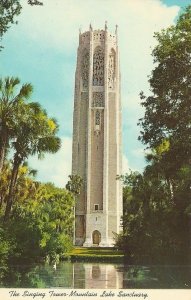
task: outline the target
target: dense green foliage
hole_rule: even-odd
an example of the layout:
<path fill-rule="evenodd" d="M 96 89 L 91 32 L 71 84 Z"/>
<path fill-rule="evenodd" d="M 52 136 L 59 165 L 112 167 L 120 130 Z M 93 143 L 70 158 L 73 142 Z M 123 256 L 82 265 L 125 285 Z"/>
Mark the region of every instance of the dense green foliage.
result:
<path fill-rule="evenodd" d="M 148 166 L 142 174 L 135 172 L 125 177 L 124 210 L 123 222 L 124 230 L 123 234 L 118 241 L 118 245 L 126 250 L 126 256 L 133 258 L 133 262 L 144 263 L 187 263 L 189 259 L 190 229 L 189 221 L 190 217 L 190 190 L 187 194 L 187 181 L 190 181 L 190 177 L 191 173 L 185 177 L 180 172 L 180 183 L 172 198 L 171 190 L 167 181 L 160 173 L 156 173 L 153 166 Z"/>
<path fill-rule="evenodd" d="M 55 187 L 52 183 L 43 184 L 35 181 L 35 177 L 36 171 L 30 168 L 27 163 L 29 157 L 33 155 L 37 155 L 42 158 L 45 153 L 56 153 L 61 146 L 60 139 L 57 135 L 58 129 L 58 125 L 55 119 L 49 117 L 44 109 L 38 103 L 30 101 L 33 88 L 30 84 L 25 84 L 21 86 L 19 78 L 10 78 L 8 77 L 0 80 L 0 168 L 0 261 L 2 274 L 5 274 L 7 267 L 10 263 L 23 263 L 25 260 L 27 263 L 41 260 L 56 261 L 70 251 L 72 246 L 74 215 L 74 197 L 72 193 L 64 189 Z"/>
<path fill-rule="evenodd" d="M 153 56 L 156 66 L 152 73 L 149 81 L 152 95 L 147 97 L 141 92 L 142 104 L 145 109 L 145 116 L 139 121 L 142 128 L 140 139 L 146 145 L 150 152 L 146 158 L 149 163 L 142 174 L 135 172 L 122 178 L 125 184 L 124 193 L 124 215 L 123 219 L 124 233 L 119 238 L 117 244 L 126 249 L 127 255 L 137 261 L 155 263 L 188 263 L 190 256 L 191 192 L 191 30 L 191 6 L 189 6 L 179 18 L 176 25 L 155 34 L 158 43 L 153 52 Z"/>
<path fill-rule="evenodd" d="M 69 253 L 71 260 L 77 262 L 77 261 L 100 262 L 107 262 L 114 263 L 119 262 L 123 262 L 124 256 L 124 255 L 123 251 L 120 251 L 116 249 L 110 248 L 105 248 L 107 247 L 101 248 L 94 247 L 88 248 L 82 247 L 78 248 L 76 247 Z"/>
<path fill-rule="evenodd" d="M 179 18 L 176 25 L 164 30 L 160 33 L 155 34 L 158 44 L 153 52 L 154 61 L 157 65 L 150 78 L 150 88 L 153 96 L 147 97 L 142 93 L 143 105 L 146 110 L 144 118 L 140 120 L 142 128 L 140 139 L 151 148 L 155 149 L 167 140 L 169 145 L 161 155 L 160 159 L 163 164 L 166 173 L 175 173 L 181 168 L 183 164 L 189 164 L 191 156 L 191 131 L 190 127 L 191 113 L 191 60 L 190 56 L 191 52 L 191 6 L 189 6 L 184 13 Z"/>
<path fill-rule="evenodd" d="M 74 213 L 73 209 L 74 205 L 74 198 L 72 194 L 66 190 L 61 188 L 57 188 L 51 183 L 44 184 L 34 181 L 34 179 L 31 170 L 26 165 L 19 168 L 19 173 L 15 191 L 15 201 L 11 213 L 11 217 L 5 223 L 3 222 L 4 206 L 7 204 L 3 202 L 1 207 L 0 224 L 0 241 L 1 245 L 0 250 L 1 274 L 5 274 L 8 266 L 13 263 L 27 263 L 38 262 L 42 260 L 51 261 L 57 261 L 72 249 L 73 226 L 74 218 Z"/>
<path fill-rule="evenodd" d="M 83 179 L 78 175 L 69 175 L 69 180 L 66 185 L 66 189 L 72 193 L 75 197 L 79 195 L 80 193 L 81 188 L 83 183 Z"/>
<path fill-rule="evenodd" d="M 25 259 L 37 260 L 41 257 L 48 258 L 55 260 L 71 249 L 71 239 L 73 231 L 73 204 L 74 206 L 73 198 L 67 191 L 55 187 L 51 184 L 40 184 L 36 190 L 33 197 L 15 205 L 13 212 L 13 216 L 9 222 L 7 232 L 11 239 L 16 238 L 16 248 L 15 250 L 21 260 Z"/>

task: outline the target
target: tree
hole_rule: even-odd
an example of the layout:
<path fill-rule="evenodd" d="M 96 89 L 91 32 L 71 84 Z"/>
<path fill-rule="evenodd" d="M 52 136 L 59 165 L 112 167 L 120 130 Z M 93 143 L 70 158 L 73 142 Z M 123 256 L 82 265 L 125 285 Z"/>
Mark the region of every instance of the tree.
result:
<path fill-rule="evenodd" d="M 36 175 L 37 171 L 33 169 L 30 168 L 26 162 L 19 167 L 17 181 L 15 185 L 14 194 L 15 201 L 20 202 L 21 202 L 29 196 L 32 197 L 32 196 L 35 192 L 38 185 L 38 184 L 35 180 L 34 182 L 34 178 Z M 5 209 L 7 198 L 9 194 L 9 188 L 11 177 L 12 170 L 11 167 L 11 161 L 7 160 L 6 161 L 2 171 L 0 174 L 0 203 L 1 215 Z"/>
<path fill-rule="evenodd" d="M 14 207 L 12 217 L 9 221 L 6 228 L 8 237 L 12 237 L 16 242 L 15 250 L 12 256 L 12 259 L 25 259 L 32 261 L 42 258 L 48 257 L 52 260 L 62 256 L 72 248 L 72 242 L 73 220 L 74 220 L 73 211 L 74 200 L 71 194 L 67 191 L 63 189 L 55 187 L 52 183 L 43 184 L 40 183 L 31 198 L 29 194 L 22 202 L 17 202 Z"/>
<path fill-rule="evenodd" d="M 152 73 L 149 81 L 152 95 L 147 97 L 141 92 L 142 105 L 145 107 L 145 114 L 139 123 L 142 127 L 141 134 L 139 138 L 151 151 L 146 157 L 148 164 L 142 174 L 136 173 L 132 173 L 122 178 L 125 184 L 123 225 L 124 231 L 118 242 L 127 251 L 129 256 L 134 259 L 134 262 L 145 263 L 189 263 L 190 225 L 191 207 L 190 203 L 191 195 L 191 30 L 191 6 L 188 6 L 185 11 L 179 18 L 176 25 L 168 28 L 160 33 L 155 34 L 158 44 L 153 51 L 153 55 L 156 66 Z"/>
<path fill-rule="evenodd" d="M 66 189 L 73 195 L 74 200 L 73 212 L 75 218 L 75 202 L 76 201 L 78 196 L 80 195 L 80 191 L 83 183 L 83 179 L 80 176 L 75 174 L 76 175 L 69 175 L 69 179 L 70 179 L 66 185 Z M 73 235 L 73 243 L 75 244 L 75 230 L 76 223 L 75 225 L 75 220 L 74 218 Z"/>
<path fill-rule="evenodd" d="M 142 128 L 140 140 L 153 150 L 160 146 L 163 142 L 168 140 L 169 146 L 163 153 L 161 158 L 161 162 L 168 162 L 166 169 L 169 167 L 169 172 L 174 173 L 184 164 L 190 164 L 191 152 L 191 65 L 191 6 L 188 6 L 183 14 L 179 18 L 176 25 L 168 28 L 160 33 L 155 34 L 158 44 L 153 51 L 154 61 L 157 65 L 153 71 L 149 81 L 152 94 L 152 96 L 146 97 L 142 92 L 140 97 L 144 100 L 142 104 L 146 110 L 144 118 L 140 119 L 140 124 Z"/>
<path fill-rule="evenodd" d="M 2 40 L 2 37 L 6 32 L 10 26 L 10 24 L 16 24 L 15 17 L 19 15 L 21 11 L 21 7 L 22 8 L 19 2 L 21 1 L 17 0 L 0 0 L 0 37 Z M 4 47 L 0 46 L 0 50 Z"/>
<path fill-rule="evenodd" d="M 22 1 L 18 0 L 0 0 L 0 40 L 7 31 L 10 28 L 11 24 L 17 24 L 16 17 L 21 13 L 22 7 L 20 3 Z M 32 0 L 27 0 L 28 4 L 32 6 L 35 5 L 43 5 L 43 3 L 42 1 Z M 0 52 L 2 48 L 3 48 L 0 44 Z"/>
<path fill-rule="evenodd" d="M 0 79 L 0 172 L 2 170 L 7 151 L 10 145 L 11 139 L 15 138 L 15 132 L 17 126 L 18 128 L 19 119 L 21 115 L 22 107 L 26 101 L 30 98 L 33 88 L 31 84 L 23 84 L 19 89 L 20 81 L 17 77 L 7 77 L 4 79 Z"/>
<path fill-rule="evenodd" d="M 150 169 L 157 171 L 168 184 L 170 192 L 170 203 L 168 207 L 171 213 L 170 220 L 174 225 L 174 229 L 171 228 L 170 234 L 170 240 L 174 237 L 174 246 L 181 255 L 188 258 L 191 208 L 190 206 L 191 192 L 191 89 L 191 6 L 188 6 L 183 13 L 178 19 L 176 25 L 168 28 L 160 33 L 155 34 L 158 44 L 153 51 L 154 62 L 157 64 L 149 80 L 152 94 L 152 96 L 146 97 L 142 92 L 140 97 L 144 100 L 142 104 L 145 108 L 145 116 L 139 121 L 142 128 L 140 139 L 145 144 L 153 151 L 149 158 L 151 164 Z"/>
<path fill-rule="evenodd" d="M 124 203 L 123 222 L 123 234 L 118 237 L 116 245 L 125 250 L 128 260 L 133 259 L 133 263 L 154 263 L 165 264 L 170 263 L 177 264 L 188 263 L 189 259 L 189 216 L 190 208 L 189 204 L 190 200 L 188 185 L 189 177 L 191 173 L 185 174 L 179 174 L 179 184 L 175 191 L 172 199 L 169 185 L 164 176 L 155 166 L 148 165 L 142 174 L 134 172 L 123 177 L 124 187 L 123 199 Z M 180 186 L 180 181 L 182 182 Z"/>
<path fill-rule="evenodd" d="M 0 172 L 0 209 L 2 208 L 8 194 L 9 181 L 11 174 L 10 162 L 8 161 L 7 160 L 3 167 L 2 172 Z"/>
<path fill-rule="evenodd" d="M 43 2 L 42 1 L 34 0 L 28 0 L 28 4 L 32 6 L 35 5 L 43 5 Z"/>
<path fill-rule="evenodd" d="M 29 167 L 27 162 L 24 162 L 19 168 L 18 172 L 18 176 L 14 191 L 14 194 L 15 202 L 19 202 L 21 203 L 27 199 L 27 198 L 31 198 L 34 196 L 35 198 L 36 191 L 39 185 L 39 184 L 36 180 L 35 182 L 35 177 L 37 173 L 37 170 L 35 170 Z"/>
<path fill-rule="evenodd" d="M 80 194 L 80 190 L 83 182 L 83 179 L 78 175 L 69 175 L 69 179 L 70 179 L 66 185 L 66 189 L 72 193 L 75 197 L 79 195 Z"/>
<path fill-rule="evenodd" d="M 13 144 L 13 149 L 15 150 L 13 162 L 13 166 L 9 188 L 9 193 L 7 199 L 7 203 L 5 213 L 5 220 L 9 219 L 9 216 L 14 199 L 14 192 L 18 175 L 19 168 L 21 164 L 27 160 L 30 155 L 38 154 L 39 158 L 45 153 L 56 153 L 59 149 L 61 144 L 60 139 L 56 135 L 58 129 L 58 125 L 55 120 L 48 117 L 46 113 L 41 107 L 38 103 L 30 103 L 22 106 L 22 115 L 20 115 L 20 120 L 17 125 L 15 129 L 15 141 L 11 144 Z"/>

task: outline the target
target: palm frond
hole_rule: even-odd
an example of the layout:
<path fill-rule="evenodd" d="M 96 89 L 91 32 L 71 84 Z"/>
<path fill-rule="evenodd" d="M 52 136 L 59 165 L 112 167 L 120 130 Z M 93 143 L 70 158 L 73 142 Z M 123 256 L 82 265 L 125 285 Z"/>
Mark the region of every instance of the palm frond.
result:
<path fill-rule="evenodd" d="M 31 95 L 33 91 L 33 86 L 29 83 L 25 84 L 23 84 L 18 95 L 18 97 L 25 97 L 23 98 L 28 99 Z"/>
<path fill-rule="evenodd" d="M 38 172 L 36 169 L 30 169 L 29 171 L 29 175 L 34 176 L 32 177 L 36 177 L 36 176 Z"/>
<path fill-rule="evenodd" d="M 34 112 L 36 114 L 41 112 L 42 110 L 41 104 L 38 102 L 30 102 L 28 105 Z"/>
<path fill-rule="evenodd" d="M 38 145 L 38 151 L 39 153 L 43 152 L 48 153 L 56 153 L 61 147 L 61 139 L 59 137 L 51 136 L 47 136 L 49 137 L 44 137 L 40 139 L 39 138 Z"/>
<path fill-rule="evenodd" d="M 19 78 L 15 77 L 6 77 L 2 82 L 2 91 L 4 95 L 4 96 L 9 97 L 13 94 L 15 86 L 19 84 L 20 82 Z"/>
<path fill-rule="evenodd" d="M 24 161 L 22 165 L 22 166 L 27 167 L 29 166 L 27 161 Z"/>
<path fill-rule="evenodd" d="M 55 127 L 54 133 L 57 133 L 59 129 L 59 125 L 57 119 L 53 117 L 53 118 L 50 119 L 53 123 L 54 121 Z"/>

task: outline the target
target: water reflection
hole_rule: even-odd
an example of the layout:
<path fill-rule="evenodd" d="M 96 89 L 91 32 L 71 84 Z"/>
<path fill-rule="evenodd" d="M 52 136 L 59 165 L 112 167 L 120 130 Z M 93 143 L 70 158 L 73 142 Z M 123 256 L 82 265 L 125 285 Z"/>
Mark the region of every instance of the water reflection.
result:
<path fill-rule="evenodd" d="M 53 266 L 47 264 L 43 265 L 27 266 L 13 266 L 2 281 L 1 279 L 1 287 L 34 288 L 56 288 L 60 287 L 64 288 L 81 289 L 106 289 L 149 288 L 191 288 L 190 276 L 191 274 L 191 267 L 175 266 L 128 266 L 121 264 L 88 263 L 79 263 L 63 262 L 58 265 L 56 270 L 54 270 Z"/>
<path fill-rule="evenodd" d="M 74 288 L 81 288 L 81 284 L 83 283 L 83 288 L 87 288 L 104 289 L 110 288 L 111 289 L 116 289 L 123 288 L 123 273 L 118 271 L 118 270 L 115 265 L 109 264 L 74 264 L 74 280 L 73 284 Z"/>

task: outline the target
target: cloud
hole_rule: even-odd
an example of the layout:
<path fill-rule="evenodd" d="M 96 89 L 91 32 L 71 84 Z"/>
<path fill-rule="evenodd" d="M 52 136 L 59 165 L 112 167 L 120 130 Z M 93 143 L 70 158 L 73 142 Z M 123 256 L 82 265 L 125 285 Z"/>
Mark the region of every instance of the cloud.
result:
<path fill-rule="evenodd" d="M 67 137 L 63 137 L 61 138 L 62 144 L 62 146 L 60 150 L 55 154 L 47 154 L 43 160 L 38 160 L 38 158 L 37 157 L 33 157 L 29 159 L 29 165 L 33 168 L 38 170 L 38 180 L 44 182 L 52 182 L 56 184 L 56 185 L 60 187 L 64 187 L 68 180 L 68 175 L 72 174 L 71 173 L 72 148 L 72 139 Z"/>
<path fill-rule="evenodd" d="M 132 150 L 132 154 L 136 157 L 142 156 L 141 157 L 146 154 L 145 153 L 145 152 L 144 148 L 136 148 L 138 149 L 134 149 Z"/>
<path fill-rule="evenodd" d="M 153 68 L 152 50 L 156 42 L 153 37 L 154 33 L 172 24 L 180 9 L 178 6 L 167 6 L 158 0 L 66 0 L 46 0 L 43 7 L 29 7 L 26 0 L 22 0 L 23 11 L 19 18 L 19 24 L 12 27 L 8 33 L 12 34 L 14 50 L 16 50 L 15 44 L 22 45 L 22 54 L 14 54 L 20 62 L 18 66 L 26 67 L 29 81 L 35 80 L 34 73 L 36 78 L 35 87 L 39 84 L 39 89 L 42 93 L 43 104 L 49 112 L 59 119 L 60 131 L 63 136 L 63 147 L 58 154 L 46 157 L 43 161 L 32 160 L 39 171 L 38 179 L 45 181 L 52 181 L 61 186 L 66 183 L 67 177 L 71 172 L 71 139 L 65 136 L 71 134 L 74 84 L 74 76 L 78 43 L 78 30 L 80 26 L 82 31 L 88 31 L 90 22 L 94 29 L 103 28 L 107 18 L 109 31 L 114 32 L 116 23 L 118 24 L 118 28 L 121 74 L 121 92 L 123 115 L 123 127 L 125 135 L 124 142 L 124 169 L 127 170 L 128 162 L 132 166 L 143 166 L 144 155 L 143 151 L 136 155 L 132 153 L 133 149 L 137 149 L 142 146 L 137 140 L 138 133 L 137 122 L 144 114 L 143 108 L 141 108 L 139 94 L 142 89 L 147 96 L 149 92 L 148 76 Z M 32 55 L 29 60 L 27 51 L 31 51 Z M 26 60 L 26 66 L 22 66 L 22 60 Z M 26 51 L 25 43 L 28 47 Z M 11 72 L 13 67 L 11 64 Z"/>
<path fill-rule="evenodd" d="M 122 174 L 124 174 L 129 173 L 130 165 L 129 167 L 129 162 L 125 154 L 123 154 L 122 159 Z"/>
<path fill-rule="evenodd" d="M 84 0 L 78 1 L 72 0 L 68 1 L 58 0 L 46 0 L 43 7 L 32 7 L 28 6 L 25 0 L 22 1 L 23 8 L 23 12 L 20 18 L 20 25 L 25 34 L 29 34 L 31 39 L 42 42 L 46 45 L 65 51 L 71 50 L 76 51 L 75 45 L 78 43 L 78 30 L 80 26 L 83 32 L 89 29 L 89 25 L 91 22 L 94 28 L 103 28 L 107 17 L 109 29 L 114 31 L 116 23 L 119 25 L 120 51 L 126 50 L 136 58 L 140 54 L 144 53 L 145 49 L 153 45 L 154 40 L 150 43 L 154 31 L 159 30 L 170 25 L 177 14 L 179 9 L 178 6 L 167 7 L 158 0 L 108 0 Z M 147 58 L 143 56 L 142 61 L 147 63 Z M 139 51 L 134 51 L 137 46 Z"/>
<path fill-rule="evenodd" d="M 168 7 L 158 0 L 82 0 L 78 1 L 72 0 L 68 1 L 58 0 L 48 0 L 44 1 L 44 6 L 31 7 L 23 0 L 23 11 L 19 19 L 20 32 L 17 34 L 23 34 L 36 44 L 37 47 L 53 48 L 67 56 L 76 55 L 78 43 L 78 30 L 80 26 L 82 31 L 89 31 L 89 24 L 92 23 L 93 28 L 104 28 L 104 24 L 107 17 L 109 31 L 114 32 L 116 23 L 119 25 L 119 43 L 122 78 L 122 91 L 130 92 L 136 90 L 140 91 L 145 85 L 147 81 L 147 76 L 152 68 L 152 57 L 150 56 L 151 50 L 156 43 L 153 37 L 154 32 L 171 25 L 180 8 L 177 6 Z"/>
<path fill-rule="evenodd" d="M 36 157 L 31 157 L 29 160 L 29 165 L 34 169 L 36 168 L 38 171 L 37 176 L 39 181 L 44 182 L 52 182 L 56 184 L 56 185 L 60 187 L 64 187 L 68 181 L 68 177 L 71 173 L 72 150 L 72 139 L 67 137 L 63 137 L 61 138 L 62 144 L 62 146 L 60 150 L 55 154 L 49 154 L 45 155 L 44 159 L 40 160 Z M 129 165 L 129 161 L 124 153 L 122 156 L 122 174 L 130 173 L 129 172 L 129 170 L 132 169 Z"/>

